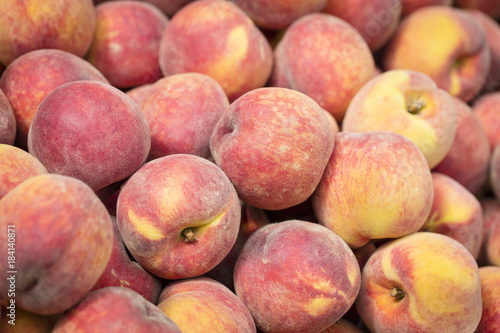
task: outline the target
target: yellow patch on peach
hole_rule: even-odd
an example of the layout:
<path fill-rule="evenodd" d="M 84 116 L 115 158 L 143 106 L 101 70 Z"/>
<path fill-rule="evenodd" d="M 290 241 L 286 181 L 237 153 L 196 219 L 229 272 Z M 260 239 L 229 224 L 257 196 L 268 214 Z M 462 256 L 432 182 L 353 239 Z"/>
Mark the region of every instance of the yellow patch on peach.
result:
<path fill-rule="evenodd" d="M 138 216 L 131 208 L 128 212 L 128 217 L 132 226 L 134 227 L 134 230 L 144 237 L 151 240 L 156 241 L 163 239 L 165 236 L 160 229 L 154 226 L 153 222 L 143 217 Z"/>
<path fill-rule="evenodd" d="M 304 306 L 305 311 L 309 313 L 309 314 L 313 316 L 317 316 L 327 312 L 327 309 L 332 306 L 333 301 L 331 298 L 321 297 L 317 297 L 315 298 L 314 298 L 306 304 Z"/>

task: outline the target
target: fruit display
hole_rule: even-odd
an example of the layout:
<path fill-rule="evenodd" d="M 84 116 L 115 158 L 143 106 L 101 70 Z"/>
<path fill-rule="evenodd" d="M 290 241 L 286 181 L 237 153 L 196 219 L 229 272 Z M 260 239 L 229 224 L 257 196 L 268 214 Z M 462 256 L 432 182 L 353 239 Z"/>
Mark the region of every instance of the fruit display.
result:
<path fill-rule="evenodd" d="M 0 332 L 169 333 L 500 333 L 500 0 L 0 0 Z"/>

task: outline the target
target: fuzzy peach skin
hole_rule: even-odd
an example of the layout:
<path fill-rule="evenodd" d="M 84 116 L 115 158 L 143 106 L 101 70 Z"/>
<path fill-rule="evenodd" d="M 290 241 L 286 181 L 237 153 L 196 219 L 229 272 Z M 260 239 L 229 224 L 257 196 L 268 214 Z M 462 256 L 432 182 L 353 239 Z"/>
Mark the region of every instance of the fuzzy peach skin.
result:
<path fill-rule="evenodd" d="M 144 84 L 125 91 L 126 94 L 131 98 L 138 104 L 140 105 L 144 99 L 148 96 L 150 91 L 152 91 L 153 86 L 153 82 L 149 84 Z"/>
<path fill-rule="evenodd" d="M 402 0 L 402 14 L 401 12 L 402 17 L 404 17 L 417 10 L 423 7 L 430 6 L 436 6 L 440 5 L 445 6 L 450 6 L 452 5 L 454 0 Z"/>
<path fill-rule="evenodd" d="M 96 32 L 88 52 L 85 57 L 93 65 L 102 72 L 112 85 L 118 88 L 128 88 L 154 82 L 163 76 L 159 66 L 159 47 L 161 36 L 168 22 L 167 16 L 157 7 L 147 3 L 134 1 L 118 1 L 116 2 L 106 2 L 96 6 Z"/>
<path fill-rule="evenodd" d="M 0 316 L 0 331 L 3 333 L 51 333 L 54 325 L 61 314 L 49 315 L 41 315 L 32 313 L 19 308 L 12 307 L 12 309 L 4 308 Z M 15 325 L 11 324 L 15 322 Z"/>
<path fill-rule="evenodd" d="M 231 102 L 248 91 L 264 86 L 270 76 L 273 64 L 272 52 L 269 43 L 261 32 L 244 12 L 232 2 L 219 0 L 202 0 L 190 3 L 183 7 L 171 20 L 164 31 L 160 42 L 159 59 L 160 67 L 164 76 L 188 72 L 198 72 L 209 76 L 217 81 L 223 89 Z"/>
<path fill-rule="evenodd" d="M 500 267 L 490 266 L 484 266 L 479 268 L 481 283 L 481 287 L 483 307 L 483 311 L 480 323 L 476 329 L 475 333 L 492 333 L 500 331 Z"/>
<path fill-rule="evenodd" d="M 121 236 L 127 248 L 140 265 L 157 276 L 167 279 L 178 279 L 198 276 L 206 273 L 222 261 L 236 241 L 240 224 L 241 206 L 235 189 L 225 174 L 213 163 L 195 155 L 175 154 L 156 159 L 147 163 L 131 176 L 119 193 L 117 207 L 117 221 Z"/>
<path fill-rule="evenodd" d="M 495 147 L 500 141 L 500 91 L 485 94 L 480 97 L 472 103 L 472 109 L 475 114 L 478 118 L 485 131 L 489 141 L 490 145 L 490 150 L 493 151 Z"/>
<path fill-rule="evenodd" d="M 108 84 L 95 81 L 78 81 L 64 84 L 53 90 L 41 103 L 33 119 L 28 135 L 28 148 L 30 153 L 39 159 L 49 172 L 62 174 L 74 177 L 84 181 L 95 191 L 131 176 L 145 161 L 150 149 L 151 142 L 149 126 L 143 112 L 137 104 L 124 93 Z"/>
<path fill-rule="evenodd" d="M 54 89 L 65 83 L 82 80 L 93 80 L 105 83 L 109 83 L 107 79 L 92 65 L 79 57 L 65 51 L 50 49 L 42 49 L 29 52 L 18 58 L 10 64 L 0 78 L 0 87 L 5 93 L 10 102 L 16 119 L 17 129 L 16 146 L 23 148 L 27 148 L 27 139 L 29 128 L 36 111 L 43 99 Z"/>
<path fill-rule="evenodd" d="M 421 228 L 430 212 L 433 198 L 432 177 L 424 157 L 415 144 L 401 135 L 390 132 L 353 133 L 341 132 L 335 136 L 335 147 L 321 180 L 312 198 L 313 208 L 319 222 L 336 233 L 353 248 L 358 248 L 368 243 L 371 239 L 392 238 L 402 237 Z"/>
<path fill-rule="evenodd" d="M 500 144 L 497 144 L 491 155 L 489 170 L 489 179 L 493 193 L 499 203 L 500 201 Z"/>
<path fill-rule="evenodd" d="M 74 54 L 80 57 L 84 56 L 87 51 L 94 36 L 96 17 L 94 6 L 92 0 L 40 0 L 34 1 L 20 0 L 1 0 L 0 5 L 0 42 L 0 62 L 6 66 L 20 56 L 30 51 L 40 49 L 60 49 Z"/>
<path fill-rule="evenodd" d="M 434 171 L 432 175 L 434 191 L 434 195 L 432 207 L 427 219 L 421 230 L 443 234 L 454 239 L 466 247 L 476 260 L 479 254 L 483 237 L 483 221 L 482 208 L 480 202 L 473 194 L 452 178 L 446 175 Z"/>
<path fill-rule="evenodd" d="M 215 80 L 206 75 L 198 73 L 183 73 L 168 76 L 154 83 L 147 95 L 139 104 L 147 119 L 151 134 L 151 149 L 149 155 L 149 160 L 172 154 L 191 154 L 206 158 L 210 158 L 210 138 L 216 124 L 229 105 L 229 101 L 222 88 Z"/>
<path fill-rule="evenodd" d="M 277 223 L 271 223 L 256 230 L 248 239 L 242 249 L 235 265 L 234 274 L 235 292 L 252 314 L 258 329 L 263 332 L 320 332 L 332 325 L 345 314 L 354 302 L 359 290 L 360 270 L 353 252 L 342 239 L 330 230 L 318 224 L 299 220 L 290 220 Z"/>
<path fill-rule="evenodd" d="M 62 316 L 56 323 L 52 333 L 93 333 L 97 332 L 116 333 L 124 332 L 135 333 L 149 332 L 152 333 L 180 333 L 181 331 L 173 321 L 162 313 L 162 311 L 156 306 L 145 299 L 141 295 L 130 289 L 118 287 L 107 287 L 89 293 L 82 301 L 65 313 Z"/>
<path fill-rule="evenodd" d="M 230 0 L 244 11 L 255 23 L 258 27 L 266 29 L 275 30 L 285 29 L 296 20 L 305 15 L 312 13 L 321 11 L 325 6 L 327 0 L 243 0 Z"/>
<path fill-rule="evenodd" d="M 387 243 L 380 247 L 369 259 L 362 272 L 362 279 L 360 292 L 356 301 L 356 307 L 363 321 L 371 332 L 397 333 L 406 332 L 440 332 L 444 333 L 473 332 L 479 323 L 482 311 L 481 284 L 477 263 L 465 247 L 448 236 L 427 232 L 417 232 Z"/>
<path fill-rule="evenodd" d="M 474 9 L 479 10 L 483 12 L 496 19 L 500 19 L 500 2 L 493 0 L 455 0 L 454 3 L 457 7 L 465 9 Z"/>
<path fill-rule="evenodd" d="M 392 70 L 378 75 L 363 86 L 354 97 L 347 110 L 342 126 L 342 131 L 349 132 L 388 131 L 400 134 L 408 138 L 422 151 L 431 169 L 444 159 L 451 148 L 456 133 L 457 123 L 457 117 L 452 97 L 445 91 L 438 88 L 431 78 L 420 72 L 405 70 Z"/>
<path fill-rule="evenodd" d="M 496 219 L 492 224 L 488 232 L 484 243 L 484 247 L 486 258 L 486 263 L 490 265 L 500 266 L 500 219 Z"/>
<path fill-rule="evenodd" d="M 483 266 L 488 265 L 488 261 L 486 255 L 486 246 L 488 234 L 491 228 L 496 221 L 500 220 L 500 205 L 498 201 L 494 197 L 490 196 L 482 196 L 479 200 L 482 208 L 483 222 L 483 228 L 481 246 L 480 252 L 477 260 L 479 267 Z"/>
<path fill-rule="evenodd" d="M 360 33 L 344 20 L 325 13 L 315 13 L 306 15 L 295 21 L 286 31 L 274 50 L 274 60 L 275 64 L 269 86 L 289 88 L 302 92 L 312 98 L 323 108 L 332 114 L 337 121 L 341 121 L 349 103 L 354 95 L 361 86 L 374 76 L 375 67 L 373 55 Z"/>
<path fill-rule="evenodd" d="M 17 147 L 0 143 L 0 163 L 1 167 L 0 178 L 0 199 L 4 196 L 11 190 L 25 180 L 31 177 L 42 174 L 47 174 L 48 172 L 42 163 L 36 158 L 27 152 Z"/>
<path fill-rule="evenodd" d="M 257 89 L 247 93 L 234 102 L 227 108 L 214 129 L 210 143 L 210 148 L 214 161 L 227 175 L 235 187 L 241 199 L 247 204 L 261 209 L 274 210 L 284 209 L 302 203 L 312 194 L 320 180 L 334 146 L 334 130 L 324 112 L 314 100 L 299 92 L 290 89 L 269 87 Z"/>
<path fill-rule="evenodd" d="M 371 51 L 375 52 L 382 48 L 389 40 L 395 32 L 399 24 L 402 10 L 402 0 L 371 0 L 367 1 L 357 0 L 328 0 L 323 12 L 331 14 L 344 20 L 353 26 L 360 33 L 367 43 Z"/>
<path fill-rule="evenodd" d="M 11 105 L 7 97 L 4 92 L 0 88 L 0 144 L 4 144 L 13 145 L 15 140 L 17 128 L 15 116 Z"/>
<path fill-rule="evenodd" d="M 485 131 L 478 118 L 469 105 L 457 98 L 453 97 L 457 119 L 457 129 L 453 143 L 448 153 L 445 157 L 438 165 L 433 168 L 433 171 L 445 174 L 458 182 L 473 194 L 479 193 L 487 181 L 491 154 L 489 141 Z"/>
<path fill-rule="evenodd" d="M 151 303 L 156 304 L 161 291 L 163 287 L 161 279 L 151 274 L 136 262 L 131 259 L 128 254 L 121 238 L 115 216 L 111 216 L 113 224 L 113 246 L 110 259 L 104 271 L 92 289 L 92 291 L 111 286 L 130 288 L 138 293 Z"/>
<path fill-rule="evenodd" d="M 66 310 L 76 304 L 89 292 L 104 270 L 109 260 L 112 249 L 112 223 L 106 208 L 88 185 L 72 177 L 53 174 L 44 174 L 29 178 L 13 189 L 0 200 L 0 227 L 6 231 L 0 237 L 0 250 L 6 253 L 15 246 L 15 259 L 14 268 L 5 260 L 0 262 L 2 277 L 0 284 L 0 293 L 2 300 L 8 303 L 14 298 L 16 306 L 31 312 L 42 314 L 55 314 Z M 10 286 L 9 273 L 15 269 L 15 297 L 7 298 Z M 14 232 L 7 232 L 9 226 Z"/>
<path fill-rule="evenodd" d="M 249 333 L 256 332 L 256 327 L 253 319 L 249 311 L 239 298 L 229 289 L 217 281 L 204 277 L 194 278 L 171 282 L 162 290 L 159 302 L 158 307 L 163 313 L 175 322 L 182 332 L 202 333 L 211 332 L 222 332 Z"/>
<path fill-rule="evenodd" d="M 489 15 L 479 10 L 473 9 L 467 9 L 466 12 L 475 18 L 480 24 L 482 26 L 485 33 L 490 52 L 490 70 L 486 79 L 486 81 L 480 94 L 492 92 L 500 88 L 500 23 L 496 21 Z"/>
<path fill-rule="evenodd" d="M 462 10 L 448 6 L 429 6 L 420 9 L 407 16 L 400 24 L 395 34 L 385 49 L 381 62 L 384 70 L 405 69 L 419 71 L 428 75 L 436 82 L 437 86 L 467 102 L 473 99 L 483 87 L 490 69 L 491 58 L 485 31 L 475 18 Z"/>

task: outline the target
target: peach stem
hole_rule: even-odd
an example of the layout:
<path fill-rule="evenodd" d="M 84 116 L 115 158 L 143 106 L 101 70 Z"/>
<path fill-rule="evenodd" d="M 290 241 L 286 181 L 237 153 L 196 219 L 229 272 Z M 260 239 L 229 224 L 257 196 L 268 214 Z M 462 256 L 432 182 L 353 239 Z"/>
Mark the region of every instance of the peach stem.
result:
<path fill-rule="evenodd" d="M 187 242 L 193 242 L 197 241 L 197 239 L 194 232 L 192 228 L 188 228 L 183 230 L 182 235 L 184 237 L 184 241 Z"/>
<path fill-rule="evenodd" d="M 402 300 L 405 296 L 404 292 L 400 289 L 393 287 L 390 292 L 390 296 L 395 298 L 397 300 Z"/>

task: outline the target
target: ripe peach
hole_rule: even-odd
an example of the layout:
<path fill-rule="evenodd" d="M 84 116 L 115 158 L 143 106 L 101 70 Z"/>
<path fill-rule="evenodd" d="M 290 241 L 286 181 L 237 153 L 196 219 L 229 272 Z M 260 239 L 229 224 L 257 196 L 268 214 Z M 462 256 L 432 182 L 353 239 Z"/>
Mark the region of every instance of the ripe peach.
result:
<path fill-rule="evenodd" d="M 161 278 L 170 279 L 179 279 L 199 276 L 209 271 L 222 261 L 235 243 L 240 225 L 241 207 L 235 189 L 225 174 L 213 163 L 195 155 L 175 154 L 156 159 L 147 163 L 131 176 L 120 191 L 117 207 L 117 221 L 122 239 L 132 255 L 142 267 Z"/>
<path fill-rule="evenodd" d="M 96 191 L 128 177 L 145 162 L 150 148 L 150 133 L 147 121 L 139 106 L 124 93 L 108 84 L 95 81 L 78 81 L 64 84 L 53 90 L 41 103 L 33 119 L 28 136 L 28 148 L 30 153 L 39 159 L 49 172 L 62 174 L 74 177 L 83 181 Z"/>
<path fill-rule="evenodd" d="M 15 140 L 16 132 L 16 121 L 14 113 L 9 101 L 4 92 L 0 88 L 0 144 L 4 144 L 13 145 Z"/>
<path fill-rule="evenodd" d="M 159 59 L 160 67 L 164 76 L 189 72 L 198 72 L 209 76 L 217 81 L 223 88 L 230 101 L 253 89 L 262 87 L 266 84 L 271 72 L 273 63 L 271 47 L 264 36 L 247 15 L 232 2 L 219 0 L 203 0 L 190 3 L 183 7 L 170 21 L 163 33 L 160 44 Z"/>
<path fill-rule="evenodd" d="M 462 10 L 448 6 L 428 6 L 415 11 L 404 19 L 399 26 L 395 34 L 385 49 L 382 58 L 382 66 L 384 70 L 405 69 L 418 71 L 426 74 L 432 78 L 439 87 L 467 102 L 473 99 L 483 87 L 490 68 L 490 52 L 484 30 L 474 17 Z"/>
<path fill-rule="evenodd" d="M 480 323 L 474 332 L 478 333 L 492 333 L 498 331 L 500 327 L 500 267 L 490 266 L 479 267 L 481 283 L 481 291 L 482 295 L 483 311 Z"/>
<path fill-rule="evenodd" d="M 362 333 L 364 332 L 353 323 L 345 319 L 341 318 L 331 326 L 325 330 L 320 333 Z"/>
<path fill-rule="evenodd" d="M 489 178 L 491 185 L 492 190 L 495 197 L 500 203 L 500 144 L 498 144 L 493 151 L 491 156 L 489 168 Z"/>
<path fill-rule="evenodd" d="M 74 54 L 80 57 L 84 56 L 88 49 L 94 35 L 96 20 L 95 11 L 92 0 L 45 0 L 31 1 L 1 0 L 0 5 L 0 12 L 2 12 L 2 24 L 0 24 L 0 62 L 6 66 L 20 56 L 30 51 L 40 49 L 60 49 Z"/>
<path fill-rule="evenodd" d="M 355 133 L 340 132 L 335 137 L 335 146 L 320 183 L 312 197 L 313 207 L 319 222 L 336 233 L 354 249 L 366 244 L 372 239 L 397 238 L 419 230 L 423 225 L 431 209 L 433 197 L 432 176 L 424 157 L 415 144 L 401 135 L 390 132 L 377 132 Z"/>
<path fill-rule="evenodd" d="M 307 95 L 317 102 L 320 106 L 332 114 L 337 121 L 341 121 L 349 103 L 354 95 L 374 74 L 375 68 L 373 55 L 360 33 L 344 20 L 324 13 L 307 14 L 295 21 L 286 31 L 274 50 L 275 65 L 269 85 L 297 90 Z"/>
<path fill-rule="evenodd" d="M 155 6 L 144 2 L 130 1 L 118 1 L 116 2 L 106 2 L 96 6 L 96 31 L 90 48 L 85 58 L 99 70 L 109 81 L 112 85 L 118 88 L 128 88 L 154 82 L 162 76 L 158 57 L 160 40 L 163 32 L 168 22 L 166 15 Z"/>
<path fill-rule="evenodd" d="M 480 275 L 476 261 L 465 247 L 448 236 L 427 232 L 417 232 L 382 245 L 370 258 L 363 269 L 360 293 L 356 301 L 356 307 L 363 321 L 371 332 L 440 332 L 445 333 L 474 332 L 481 318 L 482 308 Z"/>
<path fill-rule="evenodd" d="M 211 137 L 210 148 L 214 161 L 227 175 L 235 187 L 241 199 L 247 204 L 261 209 L 274 210 L 284 209 L 302 203 L 312 194 L 320 180 L 334 146 L 334 130 L 324 112 L 314 100 L 299 92 L 290 89 L 269 87 L 257 89 L 247 93 L 234 102 L 226 110 L 217 124 Z"/>
<path fill-rule="evenodd" d="M 41 102 L 51 91 L 65 83 L 82 80 L 93 80 L 105 83 L 109 83 L 107 79 L 93 66 L 79 57 L 65 51 L 50 49 L 42 49 L 29 52 L 21 56 L 11 63 L 0 78 L 0 87 L 5 93 L 11 104 L 16 119 L 17 129 L 16 145 L 27 150 L 27 139 L 29 128 L 35 113 Z"/>
<path fill-rule="evenodd" d="M 0 227 L 7 232 L 0 233 L 0 249 L 4 254 L 11 250 L 9 255 L 15 258 L 10 264 L 5 259 L 0 262 L 2 278 L 0 282 L 1 299 L 9 303 L 15 300 L 15 305 L 28 311 L 40 314 L 55 314 L 66 310 L 81 300 L 92 288 L 104 270 L 110 258 L 112 247 L 112 223 L 107 210 L 89 186 L 79 180 L 67 176 L 52 174 L 44 174 L 29 178 L 13 189 L 0 200 Z M 9 300 L 7 291 L 11 288 L 12 279 L 15 279 L 15 297 L 10 293 Z"/>
<path fill-rule="evenodd" d="M 404 17 L 417 10 L 423 7 L 430 6 L 436 6 L 440 5 L 445 6 L 450 6 L 453 4 L 453 0 L 402 0 L 402 17 Z"/>
<path fill-rule="evenodd" d="M 257 328 L 264 332 L 320 332 L 328 328 L 344 315 L 354 302 L 359 290 L 360 272 L 358 264 L 352 251 L 340 237 L 330 230 L 318 224 L 299 220 L 291 220 L 278 223 L 271 223 L 260 228 L 251 235 L 243 247 L 237 260 L 234 272 L 235 293 L 247 307 L 254 318 Z"/>
<path fill-rule="evenodd" d="M 484 247 L 486 259 L 486 263 L 491 265 L 500 266 L 500 219 L 496 219 L 492 224 L 488 232 L 485 240 Z"/>
<path fill-rule="evenodd" d="M 495 147 L 500 141 L 500 91 L 488 93 L 483 95 L 472 104 L 472 109 L 475 114 L 478 118 L 485 131 L 489 141 L 490 145 L 490 150 L 493 151 Z"/>
<path fill-rule="evenodd" d="M 256 327 L 253 319 L 249 311 L 239 298 L 229 289 L 217 281 L 204 277 L 198 277 L 196 278 L 188 279 L 172 282 L 163 289 L 160 296 L 158 307 L 164 314 L 175 322 L 182 332 L 204 333 L 209 332 L 231 332 L 252 333 L 256 332 Z"/>
<path fill-rule="evenodd" d="M 19 308 L 12 308 L 12 311 L 5 307 L 6 312 L 1 312 L 0 319 L 0 331 L 3 333 L 51 333 L 54 325 L 60 315 L 59 314 L 51 315 L 41 315 L 32 313 Z"/>

